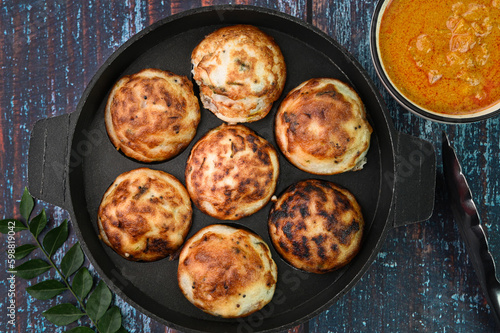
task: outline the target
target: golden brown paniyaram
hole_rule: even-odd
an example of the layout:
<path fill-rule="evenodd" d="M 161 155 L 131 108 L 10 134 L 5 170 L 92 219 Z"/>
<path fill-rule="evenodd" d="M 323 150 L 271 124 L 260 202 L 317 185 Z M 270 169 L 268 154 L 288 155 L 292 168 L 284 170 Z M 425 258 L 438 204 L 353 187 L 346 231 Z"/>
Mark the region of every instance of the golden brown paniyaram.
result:
<path fill-rule="evenodd" d="M 105 113 L 106 129 L 113 145 L 127 156 L 143 162 L 162 161 L 174 157 L 187 147 L 195 135 L 200 119 L 200 110 L 198 100 L 194 94 L 192 83 L 187 77 L 157 69 L 144 69 L 137 73 L 122 77 L 114 86 L 108 98 Z"/>
<path fill-rule="evenodd" d="M 250 129 L 242 125 L 231 125 L 223 124 L 205 134 L 193 147 L 187 162 L 185 173 L 186 187 L 194 204 L 203 212 L 209 215 L 222 220 L 237 220 L 254 213 L 266 205 L 274 193 L 279 173 L 279 164 L 277 152 L 269 142 Z"/>
<path fill-rule="evenodd" d="M 234 318 L 246 316 L 264 307 L 273 297 L 277 280 L 277 268 L 267 244 L 257 235 L 245 230 L 223 225 L 211 225 L 202 229 L 187 241 L 180 253 L 178 269 L 178 283 L 182 292 L 189 301 L 202 310 L 210 314 L 226 318 Z"/>
<path fill-rule="evenodd" d="M 270 212 L 268 221 L 269 233 L 275 248 L 285 260 L 295 267 L 312 273 L 325 273 L 338 269 L 351 261 L 360 249 L 363 234 L 364 222 L 361 209 L 354 196 L 347 190 L 329 181 L 309 179 L 291 185 L 276 201 Z"/>
<path fill-rule="evenodd" d="M 256 121 L 266 116 L 274 103 L 282 93 L 286 78 L 286 65 L 280 49 L 274 39 L 252 25 L 234 25 L 219 29 L 207 36 L 193 51 L 191 57 L 193 78 L 200 87 L 200 97 L 203 105 L 221 119 L 229 123 L 239 123 Z"/>
<path fill-rule="evenodd" d="M 137 261 L 152 261 L 160 259 L 174 253 L 183 243 L 191 226 L 192 210 L 190 198 L 184 186 L 173 176 L 163 171 L 146 168 L 139 168 L 120 174 L 103 196 L 98 213 L 98 225 L 100 238 L 117 253 L 128 260 Z"/>
<path fill-rule="evenodd" d="M 276 115 L 275 122 L 275 135 L 278 146 L 290 162 L 300 169 L 309 173 L 329 175 L 362 168 L 366 161 L 366 154 L 369 148 L 372 129 L 367 119 L 364 105 L 356 92 L 348 85 L 338 80 L 329 78 L 315 78 L 304 82 L 290 92 L 282 102 Z"/>

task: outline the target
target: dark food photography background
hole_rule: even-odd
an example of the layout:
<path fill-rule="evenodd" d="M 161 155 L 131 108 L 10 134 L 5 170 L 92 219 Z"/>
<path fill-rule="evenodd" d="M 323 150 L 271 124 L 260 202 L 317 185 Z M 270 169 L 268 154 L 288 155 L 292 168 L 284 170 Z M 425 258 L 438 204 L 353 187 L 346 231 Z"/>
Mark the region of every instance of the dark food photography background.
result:
<path fill-rule="evenodd" d="M 311 24 L 330 36 L 346 49 L 361 65 L 375 84 L 385 103 L 397 130 L 428 141 L 434 145 L 437 157 L 436 194 L 433 214 L 428 220 L 391 229 L 373 263 L 356 285 L 327 309 L 307 322 L 287 332 L 494 332 L 498 330 L 453 217 L 444 183 L 441 160 L 442 131 L 446 132 L 455 148 L 476 203 L 495 262 L 500 263 L 500 167 L 499 116 L 471 124 L 447 125 L 420 118 L 401 107 L 387 92 L 378 78 L 370 54 L 369 35 L 371 20 L 377 2 L 365 0 L 307 1 L 298 0 L 264 1 L 176 1 L 142 0 L 105 1 L 101 0 L 75 1 L 50 0 L 42 1 L 9 0 L 1 2 L 0 9 L 0 74 L 4 83 L 0 93 L 0 195 L 4 198 L 0 202 L 1 218 L 20 217 L 19 200 L 28 181 L 28 156 L 30 135 L 35 122 L 41 119 L 74 112 L 85 89 L 99 69 L 116 50 L 137 33 L 164 18 L 191 9 L 209 5 L 240 4 L 259 6 L 283 12 Z M 17 278 L 15 283 L 16 325 L 11 331 L 64 332 L 65 328 L 57 328 L 40 314 L 55 304 L 74 301 L 68 292 L 44 302 L 34 299 L 24 289 L 47 278 L 57 278 L 52 270 L 32 280 Z M 137 310 L 116 294 L 112 302 L 120 308 L 124 319 L 123 326 L 130 332 L 176 332 Z M 7 268 L 7 238 L 2 235 L 0 246 L 2 268 L 0 275 L 0 331 L 9 330 L 7 313 L 9 282 Z M 45 209 L 52 227 L 71 217 L 65 210 L 49 203 L 37 201 L 36 212 Z M 78 240 L 70 220 L 68 240 L 54 257 L 55 262 Z M 17 233 L 16 245 L 32 241 L 27 233 Z M 96 279 L 100 277 L 87 259 L 84 264 Z M 88 326 L 90 321 L 83 319 L 77 323 Z"/>

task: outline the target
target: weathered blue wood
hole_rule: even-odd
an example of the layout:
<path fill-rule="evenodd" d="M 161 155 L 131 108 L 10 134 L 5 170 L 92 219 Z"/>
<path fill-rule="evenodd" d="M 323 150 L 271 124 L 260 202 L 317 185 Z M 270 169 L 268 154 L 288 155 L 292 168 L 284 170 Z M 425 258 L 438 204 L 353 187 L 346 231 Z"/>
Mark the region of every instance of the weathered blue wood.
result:
<path fill-rule="evenodd" d="M 205 5 L 235 3 L 224 1 L 108 1 L 91 0 L 71 1 L 52 0 L 48 1 L 27 1 L 10 0 L 0 4 L 0 73 L 3 83 L 0 93 L 0 169 L 2 173 L 0 180 L 0 194 L 3 199 L 0 205 L 1 217 L 19 217 L 18 201 L 27 182 L 27 157 L 30 131 L 37 119 L 73 112 L 85 88 L 101 65 L 115 50 L 136 33 L 160 19 L 185 10 Z M 51 306 L 65 302 L 75 302 L 68 292 L 49 301 L 37 301 L 26 293 L 25 288 L 48 278 L 57 278 L 54 272 L 50 271 L 30 281 L 16 279 L 16 328 L 7 325 L 8 286 L 6 270 L 2 268 L 0 276 L 0 331 L 30 332 L 63 332 L 63 328 L 57 328 L 40 315 Z M 124 326 L 131 332 L 175 332 L 144 315 L 116 296 L 113 302 L 120 307 L 124 318 Z M 251 1 L 247 3 L 283 11 L 305 19 L 305 1 L 295 0 L 291 1 Z M 48 226 L 59 223 L 69 215 L 59 208 L 39 201 L 38 211 L 45 207 L 52 222 Z M 58 263 L 61 259 L 63 251 L 67 251 L 77 240 L 70 227 L 70 239 L 54 257 Z M 16 236 L 18 245 L 33 241 L 25 231 Z M 67 327 L 89 324 L 88 320 L 83 319 Z M 0 252 L 5 253 L 8 245 L 3 241 L 0 245 Z M 2 255 L 1 267 L 7 268 L 7 257 Z M 97 282 L 98 276 L 89 263 L 86 263 Z M 41 257 L 39 253 L 34 253 L 32 257 Z"/>
<path fill-rule="evenodd" d="M 498 219 L 500 212 L 499 181 L 499 161 L 498 118 L 467 125 L 444 125 L 425 120 L 412 114 L 401 107 L 391 98 L 378 79 L 370 57 L 368 31 L 376 1 L 330 1 L 319 4 L 314 17 L 314 23 L 337 40 L 353 54 L 368 72 L 383 95 L 398 130 L 429 140 L 436 145 L 438 156 L 438 172 L 435 211 L 430 221 L 396 229 L 390 232 L 375 263 L 353 290 L 327 311 L 313 320 L 310 326 L 314 332 L 348 332 L 352 331 L 419 332 L 492 332 L 498 330 L 490 313 L 447 203 L 447 196 L 442 179 L 440 147 L 442 130 L 447 132 L 456 148 L 488 233 L 492 253 L 497 263 L 500 262 L 500 233 Z M 367 304 L 373 307 L 368 310 Z"/>
<path fill-rule="evenodd" d="M 441 179 L 440 156 L 441 129 L 447 131 L 456 148 L 487 230 L 492 252 L 496 262 L 500 262 L 500 164 L 499 117 L 468 125 L 443 125 L 424 120 L 402 109 L 387 93 L 376 76 L 370 57 L 368 37 L 369 27 L 376 0 L 362 0 L 310 1 L 312 13 L 307 13 L 307 2 L 302 0 L 212 1 L 205 0 L 191 1 L 134 0 L 120 1 L 90 0 L 67 1 L 57 0 L 38 1 L 10 0 L 0 4 L 0 75 L 2 82 L 0 93 L 0 197 L 0 217 L 19 217 L 18 200 L 27 181 L 27 159 L 29 134 L 36 119 L 73 112 L 87 84 L 104 61 L 132 35 L 162 18 L 190 8 L 213 4 L 232 3 L 248 3 L 280 10 L 306 20 L 309 16 L 313 23 L 337 40 L 360 61 L 381 91 L 398 130 L 429 140 L 436 144 L 439 162 L 435 212 L 429 221 L 392 230 L 373 265 L 356 286 L 328 310 L 310 321 L 310 332 L 493 332 L 496 328 L 447 204 L 447 195 Z M 73 300 L 67 292 L 51 301 L 36 301 L 25 292 L 25 288 L 54 275 L 50 272 L 30 281 L 16 279 L 16 332 L 63 332 L 42 317 L 41 313 L 52 305 Z M 131 332 L 174 332 L 139 312 L 116 296 L 113 302 L 120 307 L 125 319 L 124 325 Z M 7 324 L 8 287 L 5 255 L 0 255 L 0 332 L 11 331 Z M 46 208 L 52 223 L 59 224 L 68 214 L 50 204 L 40 203 L 37 209 Z M 66 252 L 77 240 L 70 227 L 70 238 L 62 250 Z M 17 236 L 17 245 L 31 241 L 26 232 Z M 7 246 L 5 237 L 0 237 L 0 253 L 5 253 Z M 96 280 L 98 276 L 87 261 L 86 263 Z M 61 258 L 61 250 L 54 256 L 58 262 Z M 88 321 L 81 319 L 80 324 L 88 325 Z"/>

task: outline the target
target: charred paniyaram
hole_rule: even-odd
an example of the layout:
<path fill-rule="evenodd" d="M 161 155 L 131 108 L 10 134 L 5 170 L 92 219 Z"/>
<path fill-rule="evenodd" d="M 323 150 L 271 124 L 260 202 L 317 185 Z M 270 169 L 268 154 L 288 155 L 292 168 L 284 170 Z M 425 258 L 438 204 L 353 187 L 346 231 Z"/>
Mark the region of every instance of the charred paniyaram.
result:
<path fill-rule="evenodd" d="M 187 77 L 157 69 L 145 69 L 137 73 L 123 77 L 115 84 L 109 95 L 105 111 L 105 121 L 108 134 L 113 145 L 127 156 L 142 162 L 151 162 L 167 160 L 175 156 L 185 149 L 195 136 L 200 119 L 200 109 L 198 100 L 193 91 L 193 85 Z"/>
<path fill-rule="evenodd" d="M 286 78 L 286 65 L 280 49 L 274 39 L 252 25 L 234 25 L 219 29 L 207 36 L 193 51 L 191 57 L 193 76 L 200 88 L 200 98 L 204 106 L 221 119 L 229 123 L 239 123 L 256 121 L 266 116 L 269 112 L 274 101 L 278 99 L 283 90 Z"/>
<path fill-rule="evenodd" d="M 212 315 L 227 318 L 235 318 L 247 316 L 265 306 L 273 297 L 277 280 L 277 267 L 272 257 L 268 246 L 259 236 L 248 231 L 224 225 L 212 225 L 202 229 L 187 241 L 182 250 L 179 257 L 178 274 L 178 283 L 182 292 L 189 301 L 202 310 Z"/>
<path fill-rule="evenodd" d="M 347 171 L 361 169 L 366 162 L 366 154 L 369 148 L 372 128 L 367 120 L 364 105 L 355 91 L 348 85 L 338 80 L 329 78 L 315 78 L 302 83 L 288 94 L 281 104 L 275 118 L 275 135 L 278 146 L 290 162 L 300 169 L 310 173 L 327 175 L 341 173 Z"/>
<path fill-rule="evenodd" d="M 209 215 L 222 220 L 237 220 L 256 212 L 269 202 L 275 190 L 279 172 L 279 166 L 278 155 L 274 147 L 266 140 L 244 125 L 231 125 L 223 124 L 205 134 L 193 147 L 187 162 L 185 173 L 186 187 L 194 204 L 203 212 Z"/>
<path fill-rule="evenodd" d="M 359 251 L 361 244 L 364 226 L 364 221 L 360 207 L 353 195 L 347 190 L 329 181 L 309 179 L 297 183 L 289 187 L 276 201 L 270 212 L 268 222 L 269 233 L 274 246 L 278 253 L 294 267 L 313 273 L 326 273 L 337 269 L 349 263 Z"/>
<path fill-rule="evenodd" d="M 120 174 L 103 196 L 98 212 L 98 225 L 100 238 L 118 254 L 131 261 L 154 261 L 175 253 L 183 243 L 191 226 L 192 216 L 192 208 L 190 199 L 186 189 L 174 176 L 162 171 L 145 168 L 139 168 Z"/>

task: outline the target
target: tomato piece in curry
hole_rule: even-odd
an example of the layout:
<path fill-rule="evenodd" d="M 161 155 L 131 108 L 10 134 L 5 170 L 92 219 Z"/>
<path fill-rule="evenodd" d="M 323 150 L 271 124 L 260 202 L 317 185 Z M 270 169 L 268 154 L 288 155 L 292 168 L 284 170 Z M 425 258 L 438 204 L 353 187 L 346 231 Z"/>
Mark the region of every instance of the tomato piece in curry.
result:
<path fill-rule="evenodd" d="M 466 115 L 482 111 L 500 102 L 500 0 L 393 0 L 388 5 L 384 13 L 380 24 L 378 41 L 381 61 L 388 76 L 394 85 L 406 98 L 422 108 L 439 113 L 454 115 Z"/>

